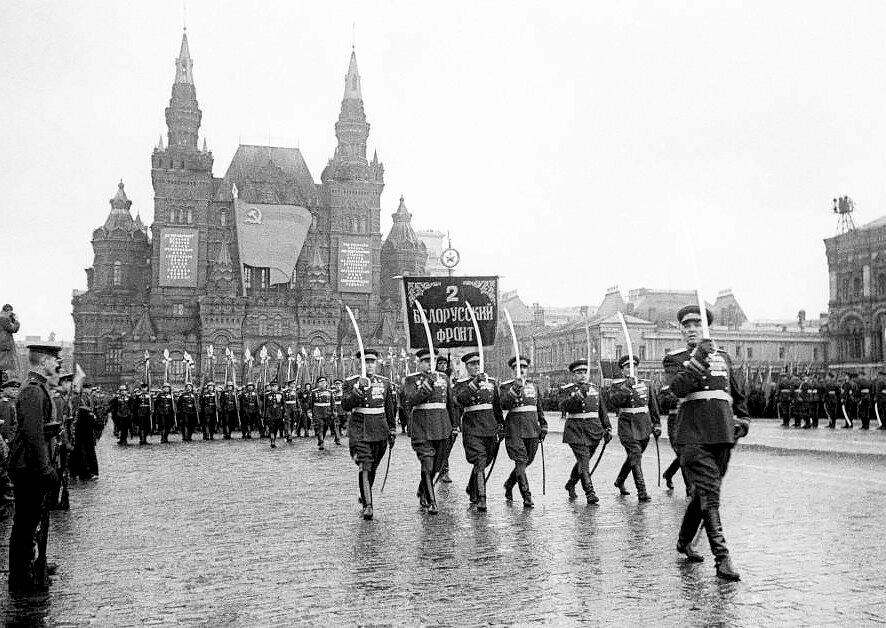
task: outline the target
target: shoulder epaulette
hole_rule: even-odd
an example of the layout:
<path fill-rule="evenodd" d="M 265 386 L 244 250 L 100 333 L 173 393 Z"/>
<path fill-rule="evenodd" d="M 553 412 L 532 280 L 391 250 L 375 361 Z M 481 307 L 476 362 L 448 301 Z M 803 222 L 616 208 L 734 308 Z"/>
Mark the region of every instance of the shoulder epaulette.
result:
<path fill-rule="evenodd" d="M 560 389 L 563 390 L 567 390 L 577 385 L 574 382 L 572 383 L 561 385 Z"/>
<path fill-rule="evenodd" d="M 355 374 L 346 378 L 345 381 L 357 380 L 358 379 L 361 377 L 359 374 Z"/>
<path fill-rule="evenodd" d="M 473 378 L 469 377 L 464 377 L 459 379 L 454 383 L 459 383 L 459 384 L 470 381 Z"/>
<path fill-rule="evenodd" d="M 688 350 L 688 348 L 684 347 L 685 348 L 681 348 L 673 350 L 668 352 L 667 355 L 677 355 L 681 353 L 689 351 Z"/>
<path fill-rule="evenodd" d="M 611 380 L 612 385 L 613 384 L 616 384 L 621 383 L 625 381 L 625 378 L 618 378 L 620 379 L 615 379 Z"/>
<path fill-rule="evenodd" d="M 384 381 L 388 381 L 390 380 L 386 377 L 381 375 L 375 375 L 375 377 Z"/>
<path fill-rule="evenodd" d="M 501 384 L 502 386 L 513 383 L 515 381 L 512 379 L 509 380 L 501 382 Z"/>

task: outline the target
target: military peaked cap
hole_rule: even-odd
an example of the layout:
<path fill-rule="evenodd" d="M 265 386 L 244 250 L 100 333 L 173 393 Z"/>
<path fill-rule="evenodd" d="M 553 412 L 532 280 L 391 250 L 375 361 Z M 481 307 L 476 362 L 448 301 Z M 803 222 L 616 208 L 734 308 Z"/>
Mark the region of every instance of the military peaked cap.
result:
<path fill-rule="evenodd" d="M 519 358 L 520 362 L 521 368 L 527 368 L 531 362 L 530 358 L 521 355 Z M 511 368 L 515 368 L 517 361 L 517 357 L 515 356 L 508 359 L 508 366 Z"/>
<path fill-rule="evenodd" d="M 32 344 L 27 346 L 28 351 L 33 354 L 40 354 L 47 355 L 58 358 L 62 348 L 60 345 L 40 344 Z"/>
<path fill-rule="evenodd" d="M 421 348 L 416 351 L 415 355 L 419 360 L 430 359 L 431 353 L 429 349 L 425 348 Z"/>
<path fill-rule="evenodd" d="M 680 324 L 691 321 L 700 321 L 701 319 L 699 305 L 687 305 L 680 309 L 677 314 L 677 319 Z M 705 307 L 706 314 L 708 325 L 713 324 L 714 317 L 709 308 Z"/>
<path fill-rule="evenodd" d="M 461 359 L 464 364 L 468 364 L 475 361 L 479 362 L 480 358 L 479 357 L 479 352 L 475 351 L 467 353 Z"/>
<path fill-rule="evenodd" d="M 585 359 L 578 359 L 569 364 L 568 370 L 573 373 L 580 369 L 588 370 L 588 361 Z"/>
<path fill-rule="evenodd" d="M 619 368 L 623 368 L 629 361 L 633 360 L 634 366 L 639 366 L 640 362 L 639 358 L 635 355 L 624 355 L 618 360 L 618 364 Z"/>
<path fill-rule="evenodd" d="M 377 350 L 371 349 L 365 349 L 362 354 L 359 350 L 354 354 L 355 359 L 373 360 L 377 360 L 379 355 Z"/>

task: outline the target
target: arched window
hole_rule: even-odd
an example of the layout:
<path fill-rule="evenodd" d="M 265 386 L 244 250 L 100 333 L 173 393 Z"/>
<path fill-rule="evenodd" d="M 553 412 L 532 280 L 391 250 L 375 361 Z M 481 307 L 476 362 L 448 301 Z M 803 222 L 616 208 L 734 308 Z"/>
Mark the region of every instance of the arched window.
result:
<path fill-rule="evenodd" d="M 857 299 L 862 297 L 862 280 L 858 277 L 853 278 L 853 297 Z"/>
<path fill-rule="evenodd" d="M 849 360 L 861 360 L 864 356 L 864 330 L 862 322 L 858 318 L 852 317 L 845 320 L 843 324 L 843 347 L 844 359 Z"/>
<path fill-rule="evenodd" d="M 118 260 L 114 262 L 113 267 L 112 282 L 113 286 L 121 286 L 122 284 L 123 271 L 122 266 L 122 262 Z"/>

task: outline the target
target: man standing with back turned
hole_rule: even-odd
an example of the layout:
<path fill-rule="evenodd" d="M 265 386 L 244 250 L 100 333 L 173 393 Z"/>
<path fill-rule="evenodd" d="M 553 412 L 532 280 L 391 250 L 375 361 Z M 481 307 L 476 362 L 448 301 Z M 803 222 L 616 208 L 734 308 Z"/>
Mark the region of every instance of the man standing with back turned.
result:
<path fill-rule="evenodd" d="M 690 546 L 700 524 L 704 525 L 716 563 L 716 575 L 727 580 L 739 580 L 740 576 L 733 567 L 723 534 L 719 508 L 721 486 L 736 439 L 747 434 L 749 425 L 744 396 L 733 375 L 729 354 L 716 348 L 710 338 L 702 338 L 701 315 L 699 306 L 682 307 L 677 316 L 687 347 L 684 351 L 667 353 L 663 362 L 667 384 L 680 403 L 676 440 L 681 448 L 681 464 L 691 486 L 691 498 L 683 518 L 677 542 L 677 551 L 683 553 L 690 562 L 701 562 L 704 558 Z M 711 312 L 705 308 L 708 325 L 714 320 Z"/>

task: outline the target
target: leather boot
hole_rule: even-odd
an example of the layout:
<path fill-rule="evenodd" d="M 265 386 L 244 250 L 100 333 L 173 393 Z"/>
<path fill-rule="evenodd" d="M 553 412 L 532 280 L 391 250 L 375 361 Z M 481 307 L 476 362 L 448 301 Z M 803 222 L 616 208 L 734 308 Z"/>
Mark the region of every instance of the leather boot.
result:
<path fill-rule="evenodd" d="M 624 485 L 624 483 L 631 468 L 630 462 L 627 458 L 622 466 L 614 483 L 614 486 L 619 489 L 620 495 L 624 496 L 626 495 L 630 495 L 630 491 L 628 491 Z"/>
<path fill-rule="evenodd" d="M 523 499 L 523 504 L 524 508 L 530 508 L 534 507 L 529 487 L 528 480 L 524 474 L 522 474 L 517 477 L 517 484 L 521 495 Z"/>
<path fill-rule="evenodd" d="M 639 463 L 632 466 L 632 472 L 634 480 L 638 493 L 638 500 L 642 502 L 650 501 L 651 497 L 647 493 L 644 479 L 641 465 Z"/>
<path fill-rule="evenodd" d="M 475 480 L 477 473 L 476 469 L 473 469 L 468 484 L 465 490 L 469 497 L 469 500 L 471 504 L 477 503 L 476 482 Z"/>
<path fill-rule="evenodd" d="M 734 581 L 740 580 L 740 576 L 732 565 L 722 530 L 719 512 L 718 508 L 710 508 L 702 511 L 703 521 L 708 537 L 711 549 L 716 561 L 716 570 L 717 576 L 727 580 Z"/>
<path fill-rule="evenodd" d="M 361 506 L 365 505 L 365 493 L 363 481 L 363 472 L 358 470 L 358 485 L 360 492 L 359 502 Z"/>
<path fill-rule="evenodd" d="M 427 508 L 429 503 L 425 493 L 424 475 L 423 472 L 418 486 L 416 496 L 419 498 L 420 508 L 424 509 Z"/>
<path fill-rule="evenodd" d="M 363 516 L 364 520 L 372 520 L 373 518 L 372 491 L 369 479 L 369 475 L 368 471 L 361 471 L 361 486 L 364 497 L 364 501 Z"/>
<path fill-rule="evenodd" d="M 513 470 L 506 480 L 504 484 L 505 494 L 505 499 L 510 502 L 514 501 L 513 500 L 513 488 L 517 482 L 516 475 Z"/>
<path fill-rule="evenodd" d="M 689 503 L 683 517 L 679 531 L 676 549 L 687 556 L 687 559 L 693 562 L 703 562 L 703 557 L 692 549 L 691 544 L 697 533 L 702 520 L 702 515 L 698 498 L 694 498 Z"/>
<path fill-rule="evenodd" d="M 481 468 L 475 474 L 475 492 L 477 500 L 476 510 L 480 512 L 484 512 L 487 510 L 486 497 L 486 490 L 484 472 Z"/>
<path fill-rule="evenodd" d="M 568 494 L 568 498 L 570 502 L 575 501 L 577 497 L 575 490 L 575 486 L 579 480 L 579 475 L 577 469 L 577 465 L 574 465 L 571 471 L 570 477 L 565 486 L 565 488 Z"/>
<path fill-rule="evenodd" d="M 423 477 L 426 495 L 428 500 L 427 513 L 435 516 L 438 512 L 435 495 L 432 473 L 429 471 L 423 471 Z"/>
<path fill-rule="evenodd" d="M 662 477 L 666 483 L 666 487 L 671 491 L 674 487 L 673 482 L 673 478 L 677 471 L 680 467 L 680 461 L 678 456 L 670 464 L 662 475 Z"/>
<path fill-rule="evenodd" d="M 583 473 L 580 478 L 583 490 L 584 490 L 588 504 L 595 504 L 599 502 L 599 498 L 596 496 L 589 472 L 588 473 Z"/>

